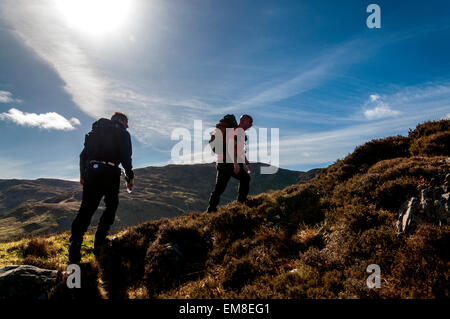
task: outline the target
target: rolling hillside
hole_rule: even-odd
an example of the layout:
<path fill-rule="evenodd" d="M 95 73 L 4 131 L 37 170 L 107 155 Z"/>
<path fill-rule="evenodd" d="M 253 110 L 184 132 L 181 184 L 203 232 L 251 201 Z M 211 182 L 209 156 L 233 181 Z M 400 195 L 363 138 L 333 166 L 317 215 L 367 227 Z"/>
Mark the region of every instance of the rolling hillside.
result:
<path fill-rule="evenodd" d="M 162 167 L 149 167 L 135 170 L 136 178 L 134 191 L 130 195 L 124 190 L 124 181 L 121 186 L 120 199 L 114 230 L 163 217 L 179 216 L 189 211 L 205 209 L 215 180 L 215 168 L 213 164 L 200 164 L 196 165 L 170 165 Z M 7 240 L 28 235 L 50 234 L 69 230 L 72 221 L 79 208 L 82 192 L 82 186 L 76 182 L 48 179 L 38 179 L 36 180 L 0 180 L 0 240 Z M 250 194 L 257 194 L 272 189 L 280 189 L 292 184 L 312 177 L 318 173 L 320 169 L 312 170 L 306 173 L 280 169 L 277 173 L 272 175 L 253 174 L 250 189 Z M 229 186 L 222 199 L 222 203 L 228 203 L 236 197 L 236 189 L 237 181 L 232 179 Z M 101 212 L 97 212 L 93 219 L 93 225 L 97 224 Z M 254 171 L 259 172 L 260 164 L 253 164 Z"/>
<path fill-rule="evenodd" d="M 397 136 L 369 141 L 310 180 L 250 197 L 248 204 L 244 205 L 235 201 L 221 207 L 214 213 L 195 212 L 172 218 L 165 218 L 131 227 L 123 231 L 96 258 L 92 253 L 92 235 L 87 235 L 82 251 L 81 268 L 85 278 L 81 290 L 67 290 L 64 274 L 60 272 L 60 283 L 44 291 L 48 297 L 56 299 L 77 298 L 320 298 L 449 298 L 450 258 L 450 214 L 449 207 L 450 173 L 450 120 L 421 123 L 406 136 Z M 64 270 L 67 265 L 67 234 L 0 244 L 0 264 L 27 264 L 44 268 Z M 381 271 L 379 288 L 369 288 L 367 266 L 377 264 Z"/>

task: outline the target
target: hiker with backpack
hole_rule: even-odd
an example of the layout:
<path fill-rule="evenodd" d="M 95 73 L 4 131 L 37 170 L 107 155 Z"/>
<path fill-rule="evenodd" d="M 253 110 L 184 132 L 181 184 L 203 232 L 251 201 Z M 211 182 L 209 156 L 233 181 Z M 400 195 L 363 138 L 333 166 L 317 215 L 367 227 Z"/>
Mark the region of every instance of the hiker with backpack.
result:
<path fill-rule="evenodd" d="M 213 152 L 217 154 L 217 161 L 216 165 L 217 171 L 215 188 L 211 194 L 207 211 L 209 213 L 216 211 L 220 200 L 221 195 L 225 190 L 229 180 L 232 176 L 240 181 L 237 200 L 242 203 L 246 202 L 249 189 L 251 167 L 245 155 L 245 144 L 246 138 L 245 131 L 251 127 L 253 123 L 252 116 L 245 114 L 240 117 L 240 121 L 238 125 L 234 115 L 228 114 L 216 125 L 216 128 L 211 137 L 210 142 Z M 247 172 L 244 168 L 244 162 L 249 170 Z"/>
<path fill-rule="evenodd" d="M 100 219 L 95 236 L 94 251 L 96 252 L 108 242 L 107 235 L 110 228 L 114 221 L 116 212 L 119 202 L 119 195 L 121 171 L 119 164 L 124 168 L 127 180 L 127 187 L 131 190 L 134 184 L 134 174 L 132 168 L 132 148 L 130 135 L 127 130 L 128 126 L 128 118 L 124 113 L 116 112 L 110 119 L 101 118 L 92 125 L 92 130 L 85 137 L 84 148 L 80 155 L 80 182 L 83 186 L 82 202 L 78 213 L 72 224 L 72 232 L 69 242 L 69 264 L 78 263 L 81 259 L 80 251 L 83 237 L 89 226 L 93 215 L 97 209 L 103 196 L 106 207 Z"/>

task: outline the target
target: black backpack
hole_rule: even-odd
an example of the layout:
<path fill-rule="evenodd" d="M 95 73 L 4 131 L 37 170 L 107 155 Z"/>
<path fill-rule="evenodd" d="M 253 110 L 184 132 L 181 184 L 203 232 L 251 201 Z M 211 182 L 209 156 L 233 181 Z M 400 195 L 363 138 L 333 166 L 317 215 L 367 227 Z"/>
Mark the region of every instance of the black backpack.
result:
<path fill-rule="evenodd" d="M 239 125 L 238 124 L 234 115 L 232 114 L 226 114 L 216 125 L 216 129 L 211 133 L 211 137 L 209 141 L 209 144 L 211 148 L 214 153 L 219 155 L 223 153 L 225 149 L 226 131 L 227 128 L 235 128 Z M 222 136 L 222 146 L 223 146 L 222 150 L 217 149 L 216 146 L 216 137 L 217 133 L 220 129 Z"/>
<path fill-rule="evenodd" d="M 92 125 L 92 130 L 86 135 L 85 140 L 85 146 L 87 154 L 89 160 L 93 160 L 115 162 L 118 157 L 119 147 L 117 142 L 118 140 L 118 135 L 119 131 L 118 124 L 110 120 L 105 118 L 101 118 Z"/>

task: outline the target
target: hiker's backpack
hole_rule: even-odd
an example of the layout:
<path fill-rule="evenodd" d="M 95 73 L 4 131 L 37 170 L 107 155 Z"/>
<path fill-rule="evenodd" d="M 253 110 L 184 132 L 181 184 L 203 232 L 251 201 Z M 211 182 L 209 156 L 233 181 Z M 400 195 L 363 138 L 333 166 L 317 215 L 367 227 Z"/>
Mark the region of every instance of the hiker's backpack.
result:
<path fill-rule="evenodd" d="M 238 124 L 234 115 L 232 114 L 226 114 L 216 125 L 216 129 L 211 133 L 211 137 L 209 141 L 209 144 L 213 152 L 218 155 L 223 154 L 225 149 L 226 131 L 227 128 L 235 128 L 239 125 Z M 221 132 L 222 138 L 222 146 L 223 146 L 221 150 L 216 148 L 216 136 L 219 131 Z"/>
<path fill-rule="evenodd" d="M 110 120 L 105 118 L 101 118 L 92 125 L 92 130 L 86 135 L 85 140 L 85 146 L 87 154 L 89 160 L 108 161 L 114 161 L 118 156 L 118 152 L 120 152 L 118 142 L 117 144 L 119 130 L 118 125 L 114 122 Z"/>

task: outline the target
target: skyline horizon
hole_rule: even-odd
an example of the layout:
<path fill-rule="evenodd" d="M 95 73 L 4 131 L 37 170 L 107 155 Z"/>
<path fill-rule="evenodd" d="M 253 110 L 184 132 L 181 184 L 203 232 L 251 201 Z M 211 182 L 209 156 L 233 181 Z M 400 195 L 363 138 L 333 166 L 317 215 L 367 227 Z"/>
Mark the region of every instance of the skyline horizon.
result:
<path fill-rule="evenodd" d="M 377 1 L 381 14 L 381 28 L 370 29 L 365 21 L 371 15 L 366 10 L 370 2 L 350 1 L 344 5 L 328 0 L 322 2 L 290 0 L 282 3 L 265 0 L 257 2 L 232 0 L 227 2 L 199 0 L 195 2 L 126 0 L 68 1 L 44 0 L 32 3 L 26 0 L 0 0 L 0 39 L 2 43 L 0 54 L 0 110 L 0 179 L 28 179 L 45 178 L 76 179 L 79 174 L 78 161 L 85 135 L 97 119 L 111 116 L 117 109 L 128 114 L 133 148 L 133 167 L 164 166 L 171 161 L 171 150 L 177 141 L 170 139 L 174 129 L 182 127 L 192 133 L 195 120 L 202 120 L 205 127 L 213 127 L 224 114 L 252 114 L 255 128 L 279 128 L 279 167 L 299 171 L 327 167 L 367 141 L 388 136 L 407 135 L 409 130 L 426 121 L 450 118 L 450 41 L 442 41 L 450 36 L 450 3 L 442 0 L 430 0 L 425 8 L 419 0 L 397 3 L 384 0 Z"/>

